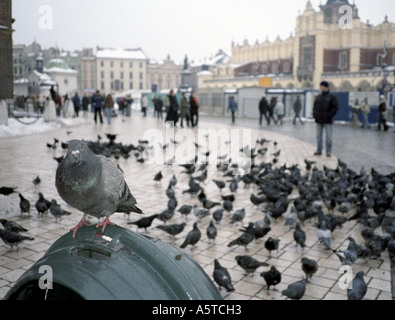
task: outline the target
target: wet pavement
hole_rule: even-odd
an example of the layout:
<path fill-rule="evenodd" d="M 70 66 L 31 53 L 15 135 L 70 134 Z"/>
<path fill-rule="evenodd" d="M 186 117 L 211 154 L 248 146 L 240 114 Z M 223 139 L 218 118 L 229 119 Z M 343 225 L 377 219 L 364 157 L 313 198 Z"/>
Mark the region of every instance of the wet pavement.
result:
<path fill-rule="evenodd" d="M 116 142 L 137 145 L 147 132 L 163 135 L 163 145 L 171 138 L 169 126 L 151 116 L 144 118 L 135 111 L 131 118 L 114 118 L 112 125 L 94 125 L 91 114 L 84 125 L 62 127 L 52 131 L 13 138 L 0 139 L 0 181 L 2 186 L 15 186 L 31 203 L 31 215 L 20 215 L 18 195 L 0 196 L 0 217 L 17 222 L 29 230 L 27 234 L 34 237 L 34 241 L 26 241 L 21 244 L 18 251 L 8 252 L 9 247 L 0 242 L 0 298 L 2 298 L 23 273 L 36 261 L 43 256 L 47 249 L 81 219 L 82 213 L 64 203 L 57 193 L 55 186 L 55 175 L 57 164 L 53 157 L 66 154 L 61 148 L 49 149 L 46 145 L 56 138 L 63 142 L 74 139 L 96 140 L 98 134 L 104 137 L 106 133 L 118 134 Z M 218 236 L 214 242 L 209 241 L 205 232 L 211 217 L 204 218 L 198 224 L 203 236 L 193 251 L 190 246 L 182 250 L 194 257 L 212 279 L 215 258 L 228 269 L 236 291 L 228 293 L 222 289 L 221 293 L 225 300 L 266 299 L 286 299 L 281 293 L 289 284 L 299 280 L 304 276 L 300 260 L 302 256 L 317 260 L 319 269 L 308 284 L 303 299 L 347 300 L 347 291 L 339 286 L 341 263 L 333 252 L 324 251 L 316 236 L 317 230 L 313 225 L 314 221 L 306 221 L 302 227 L 307 236 L 307 247 L 303 250 L 296 247 L 292 234 L 281 219 L 272 222 L 270 233 L 260 243 L 252 242 L 249 247 L 250 251 L 246 254 L 243 247 L 228 247 L 227 244 L 239 234 L 240 224 L 230 225 L 231 216 L 225 213 L 218 230 Z M 391 130 L 386 133 L 370 130 L 365 131 L 338 126 L 334 130 L 334 157 L 312 157 L 315 150 L 315 126 L 311 123 L 294 126 L 287 122 L 281 127 L 260 127 L 255 121 L 237 119 L 236 125 L 231 125 L 229 118 L 223 119 L 204 116 L 200 118 L 199 129 L 216 130 L 230 133 L 233 128 L 239 134 L 241 148 L 244 136 L 243 129 L 250 128 L 251 140 L 265 138 L 278 144 L 269 143 L 267 155 L 257 160 L 272 160 L 271 154 L 281 149 L 277 166 L 297 164 L 300 168 L 305 169 L 304 159 L 315 160 L 319 169 L 325 166 L 335 169 L 338 156 L 356 170 L 361 167 L 369 168 L 373 165 L 382 174 L 395 168 L 394 148 L 389 150 L 390 145 L 394 146 L 395 136 Z M 125 179 L 146 216 L 166 210 L 168 200 L 165 191 L 174 173 L 178 180 L 175 190 L 179 208 L 183 204 L 198 204 L 197 198 L 182 193 L 188 186 L 189 176 L 176 164 L 167 167 L 161 163 L 140 163 L 132 156 L 128 159 L 113 160 L 124 172 Z M 364 270 L 368 289 L 365 300 L 392 300 L 391 275 L 391 266 L 388 254 L 384 253 L 381 260 L 357 260 L 352 267 L 353 274 Z M 235 260 L 236 255 L 249 254 L 256 259 L 275 266 L 282 274 L 282 282 L 276 286 L 277 291 L 270 290 L 269 296 L 264 279 L 259 274 L 270 267 L 260 267 L 253 277 L 245 275 Z M 246 208 L 246 216 L 242 224 L 263 219 L 262 208 L 254 207 L 249 198 L 251 193 L 258 190 L 253 186 L 244 188 L 241 181 L 235 195 L 234 209 Z M 73 214 L 56 223 L 51 213 L 38 218 L 34 204 L 37 200 L 39 191 L 48 199 L 56 199 L 61 206 Z M 352 235 L 360 244 L 363 240 L 360 234 L 361 226 L 354 221 L 347 221 L 342 228 L 334 230 L 332 247 L 343 251 L 348 245 L 347 236 Z M 184 231 L 173 240 L 166 233 L 154 227 L 164 223 L 155 219 L 147 234 L 179 247 L 197 218 L 191 213 Z M 209 200 L 220 201 L 220 192 L 212 180 L 217 179 L 223 180 L 222 173 L 218 172 L 215 165 L 208 165 L 208 179 L 203 184 Z M 129 219 L 117 212 L 110 220 L 135 232 L 137 227 L 126 223 L 142 217 L 131 213 Z M 269 235 L 281 239 L 279 250 L 270 257 L 263 243 Z M 177 211 L 168 224 L 185 222 L 185 218 Z M 176 128 L 174 139 L 180 141 L 188 133 Z M 161 183 L 156 183 L 153 179 L 158 170 L 162 170 L 163 178 Z M 38 187 L 33 186 L 32 180 L 38 175 L 42 181 Z M 179 152 L 191 159 L 194 155 L 187 152 Z M 228 187 L 221 194 L 230 194 Z M 192 132 L 197 135 L 199 131 L 195 128 Z"/>

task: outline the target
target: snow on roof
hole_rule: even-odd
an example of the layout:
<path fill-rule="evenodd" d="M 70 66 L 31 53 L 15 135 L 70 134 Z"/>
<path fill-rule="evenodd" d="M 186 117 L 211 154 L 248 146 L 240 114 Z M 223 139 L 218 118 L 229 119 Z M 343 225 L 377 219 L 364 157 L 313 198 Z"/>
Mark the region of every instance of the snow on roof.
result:
<path fill-rule="evenodd" d="M 33 73 L 37 75 L 41 81 L 51 81 L 52 79 L 49 75 L 42 73 L 41 73 L 36 70 L 34 70 Z"/>
<path fill-rule="evenodd" d="M 29 80 L 25 78 L 20 79 L 16 80 L 15 79 L 14 84 L 25 84 L 29 82 Z"/>
<path fill-rule="evenodd" d="M 44 71 L 48 73 L 52 73 L 56 72 L 58 73 L 62 73 L 77 74 L 78 72 L 72 69 L 66 69 L 55 67 L 51 67 L 53 68 L 44 68 Z"/>
<path fill-rule="evenodd" d="M 213 73 L 209 71 L 205 70 L 205 71 L 198 72 L 197 75 L 213 75 Z"/>
<path fill-rule="evenodd" d="M 140 60 L 147 60 L 148 58 L 143 51 L 139 48 L 137 49 L 99 49 L 96 54 L 97 58 L 108 58 L 119 59 Z"/>

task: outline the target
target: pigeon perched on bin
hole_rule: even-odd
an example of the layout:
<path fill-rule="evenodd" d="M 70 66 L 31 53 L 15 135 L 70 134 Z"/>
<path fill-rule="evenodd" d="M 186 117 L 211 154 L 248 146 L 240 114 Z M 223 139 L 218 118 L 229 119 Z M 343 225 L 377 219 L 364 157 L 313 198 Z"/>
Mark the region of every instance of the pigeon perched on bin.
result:
<path fill-rule="evenodd" d="M 123 174 L 111 160 L 101 155 L 95 155 L 84 141 L 78 140 L 73 140 L 69 142 L 68 151 L 64 159 L 59 165 L 56 172 L 56 187 L 59 194 L 63 200 L 71 206 L 83 212 L 84 214 L 80 222 L 72 229 L 74 239 L 78 229 L 86 224 L 85 218 L 89 215 L 94 216 L 99 219 L 104 217 L 104 221 L 97 224 L 97 228 L 101 226 L 103 233 L 108 224 L 113 224 L 110 220 L 110 216 L 116 212 L 128 213 L 133 212 L 143 214 L 142 210 L 136 206 L 137 202 L 124 179 Z"/>

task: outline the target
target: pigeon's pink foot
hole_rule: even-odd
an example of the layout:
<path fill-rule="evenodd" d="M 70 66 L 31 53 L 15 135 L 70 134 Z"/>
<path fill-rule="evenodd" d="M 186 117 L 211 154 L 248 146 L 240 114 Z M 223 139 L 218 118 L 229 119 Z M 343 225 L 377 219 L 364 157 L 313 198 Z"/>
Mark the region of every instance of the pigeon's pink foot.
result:
<path fill-rule="evenodd" d="M 115 225 L 115 223 L 113 223 L 109 220 L 109 216 L 106 216 L 105 220 L 104 221 L 97 224 L 96 227 L 97 228 L 101 226 L 102 226 L 102 232 L 104 232 L 107 225 Z"/>
<path fill-rule="evenodd" d="M 82 227 L 84 226 L 88 226 L 88 223 L 85 221 L 84 216 L 80 221 L 75 227 L 70 230 L 71 231 L 73 231 L 73 237 L 75 240 L 77 230 Z"/>

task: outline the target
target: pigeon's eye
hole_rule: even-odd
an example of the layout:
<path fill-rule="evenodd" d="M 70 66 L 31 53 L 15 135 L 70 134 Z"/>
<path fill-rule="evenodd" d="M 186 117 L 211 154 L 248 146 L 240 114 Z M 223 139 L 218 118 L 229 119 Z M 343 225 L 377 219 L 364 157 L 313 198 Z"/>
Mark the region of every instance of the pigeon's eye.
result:
<path fill-rule="evenodd" d="M 85 149 L 83 148 L 85 147 L 81 146 L 81 150 Z"/>

